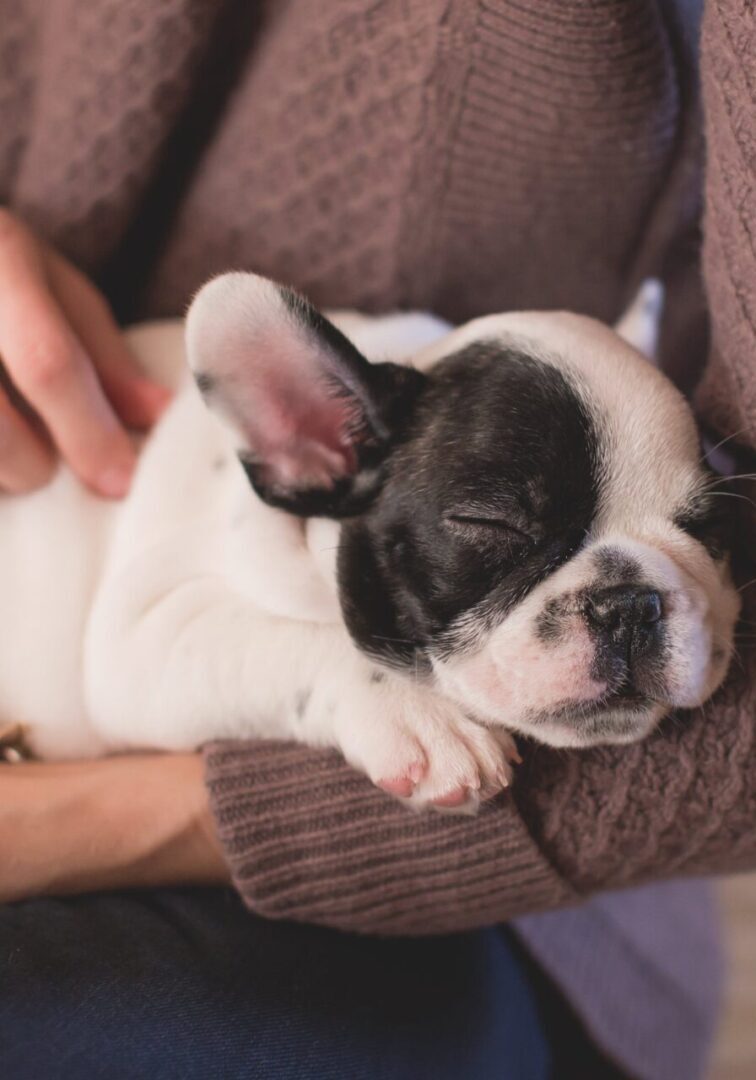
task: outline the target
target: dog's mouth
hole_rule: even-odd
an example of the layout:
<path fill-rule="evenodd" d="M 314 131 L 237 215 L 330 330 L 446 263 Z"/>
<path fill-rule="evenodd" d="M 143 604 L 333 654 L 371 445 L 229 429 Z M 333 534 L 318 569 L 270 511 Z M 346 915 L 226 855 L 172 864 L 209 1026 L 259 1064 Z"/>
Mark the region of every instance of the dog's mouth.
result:
<path fill-rule="evenodd" d="M 654 699 L 642 694 L 624 691 L 589 702 L 571 701 L 528 715 L 520 730 L 545 744 L 560 747 L 587 748 L 604 744 L 626 744 L 635 742 L 646 736 L 664 714 L 664 710 Z"/>
<path fill-rule="evenodd" d="M 611 692 L 595 703 L 597 710 L 628 710 L 635 711 L 652 707 L 659 703 L 648 694 L 640 690 L 629 682 L 625 682 L 619 687 Z"/>
<path fill-rule="evenodd" d="M 662 702 L 627 682 L 592 700 L 569 699 L 530 713 L 526 716 L 525 727 L 535 738 L 554 745 L 590 746 L 602 743 L 623 743 L 632 742 L 643 736 L 662 714 Z"/>
<path fill-rule="evenodd" d="M 571 700 L 558 703 L 550 708 L 538 710 L 528 716 L 528 721 L 535 724 L 581 724 L 588 720 L 613 714 L 633 714 L 645 712 L 659 704 L 652 698 L 635 690 L 623 689 L 590 701 Z"/>

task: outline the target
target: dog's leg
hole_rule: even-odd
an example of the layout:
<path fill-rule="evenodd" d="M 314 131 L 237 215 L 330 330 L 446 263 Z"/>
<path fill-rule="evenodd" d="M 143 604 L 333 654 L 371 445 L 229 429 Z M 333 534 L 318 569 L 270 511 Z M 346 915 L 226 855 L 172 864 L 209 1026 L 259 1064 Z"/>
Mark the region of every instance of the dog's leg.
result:
<path fill-rule="evenodd" d="M 186 573 L 193 563 L 190 551 L 174 557 L 170 577 L 164 565 L 135 566 L 103 596 L 95 607 L 87 635 L 85 682 L 92 723 L 113 748 L 149 747 L 176 750 L 192 749 L 214 738 L 291 738 L 314 745 L 334 746 L 385 790 L 419 804 L 431 803 L 460 809 L 475 806 L 482 794 L 492 793 L 508 783 L 515 748 L 507 733 L 484 728 L 422 682 L 377 669 L 354 647 L 342 626 L 302 622 L 260 614 L 215 574 Z"/>
<path fill-rule="evenodd" d="M 418 806 L 430 805 L 464 811 L 474 810 L 482 799 L 497 792 L 511 783 L 511 763 L 519 760 L 513 740 L 504 728 L 491 729 L 478 723 L 465 714 L 461 708 L 423 682 L 361 663 L 346 674 L 337 665 L 320 671 L 309 698 L 303 703 L 300 736 L 304 741 L 337 745 L 350 763 L 366 772 L 377 786 Z"/>
<path fill-rule="evenodd" d="M 180 551 L 172 545 L 163 559 L 154 548 L 105 582 L 93 608 L 85 639 L 85 691 L 92 723 L 113 748 L 151 747 L 161 749 L 191 749 L 215 737 L 290 737 L 295 734 L 290 723 L 302 694 L 308 691 L 328 652 L 344 653 L 346 634 L 339 627 L 270 616 L 257 610 L 219 574 L 205 568 L 190 544 Z"/>

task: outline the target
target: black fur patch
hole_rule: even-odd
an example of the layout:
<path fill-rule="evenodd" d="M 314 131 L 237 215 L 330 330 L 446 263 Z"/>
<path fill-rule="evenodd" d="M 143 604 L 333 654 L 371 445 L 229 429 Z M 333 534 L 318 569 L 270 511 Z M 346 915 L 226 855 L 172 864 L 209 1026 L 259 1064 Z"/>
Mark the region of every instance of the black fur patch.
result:
<path fill-rule="evenodd" d="M 553 365 L 493 341 L 483 341 L 444 359 L 432 370 L 385 464 L 383 486 L 364 514 L 343 526 L 339 558 L 339 584 L 345 618 L 354 640 L 365 651 L 389 662 L 422 666 L 431 651 L 439 655 L 458 646 L 464 635 L 462 616 L 474 609 L 476 624 L 498 622 L 524 596 L 576 552 L 589 532 L 599 499 L 602 475 L 601 440 L 598 424 L 575 385 Z"/>
<path fill-rule="evenodd" d="M 560 643 L 564 638 L 567 625 L 567 618 L 573 606 L 563 597 L 554 597 L 547 601 L 535 622 L 535 635 L 542 643 Z"/>

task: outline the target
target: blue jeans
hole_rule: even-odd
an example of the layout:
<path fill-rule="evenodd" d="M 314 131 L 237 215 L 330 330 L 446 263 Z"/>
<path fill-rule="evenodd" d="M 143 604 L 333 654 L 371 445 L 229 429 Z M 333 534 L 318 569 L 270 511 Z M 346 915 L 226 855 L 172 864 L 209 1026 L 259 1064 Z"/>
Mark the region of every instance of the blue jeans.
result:
<path fill-rule="evenodd" d="M 0 1075 L 5 1080 L 393 1080 L 537 1080 L 558 1076 L 595 1076 L 592 1048 L 508 931 L 495 929 L 434 939 L 388 940 L 353 937 L 313 927 L 268 922 L 249 915 L 231 891 L 190 889 L 37 900 L 0 908 Z"/>

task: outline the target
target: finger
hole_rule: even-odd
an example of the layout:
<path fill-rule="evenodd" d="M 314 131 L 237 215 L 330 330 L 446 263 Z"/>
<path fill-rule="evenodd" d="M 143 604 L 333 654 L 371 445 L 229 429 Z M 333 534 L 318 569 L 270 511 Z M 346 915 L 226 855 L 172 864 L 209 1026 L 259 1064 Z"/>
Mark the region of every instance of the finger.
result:
<path fill-rule="evenodd" d="M 170 391 L 145 376 L 128 347 L 122 332 L 115 321 L 104 298 L 86 277 L 52 250 L 48 255 L 48 272 L 52 290 L 72 327 L 93 361 L 108 397 L 120 418 L 129 426 L 148 429 L 155 423 L 171 399 Z"/>
<path fill-rule="evenodd" d="M 135 463 L 134 449 L 105 395 L 89 358 L 48 289 L 37 251 L 24 229 L 6 231 L 0 237 L 0 353 L 12 382 L 43 420 L 61 454 L 84 482 L 104 496 L 119 497 L 127 493 Z"/>
<path fill-rule="evenodd" d="M 46 484 L 54 472 L 54 457 L 51 450 L 42 437 L 14 407 L 4 389 L 0 385 L 0 490 L 14 494 L 32 491 Z"/>

